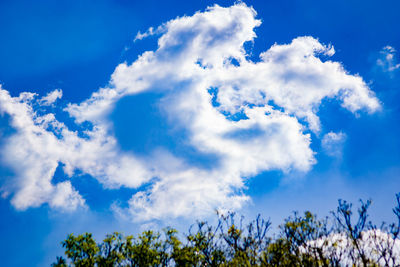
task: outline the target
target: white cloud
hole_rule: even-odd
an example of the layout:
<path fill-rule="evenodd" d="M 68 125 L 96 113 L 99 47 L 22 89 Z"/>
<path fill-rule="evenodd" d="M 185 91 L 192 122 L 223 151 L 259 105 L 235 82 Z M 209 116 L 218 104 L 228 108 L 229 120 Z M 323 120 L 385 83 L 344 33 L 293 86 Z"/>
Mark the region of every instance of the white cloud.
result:
<path fill-rule="evenodd" d="M 133 158 L 118 151 L 115 139 L 107 136 L 101 128 L 95 127 L 93 131 L 87 133 L 87 138 L 78 137 L 77 133 L 68 130 L 66 126 L 55 119 L 54 114 L 39 115 L 33 109 L 34 103 L 41 103 L 34 94 L 23 93 L 18 97 L 11 97 L 9 93 L 0 87 L 0 114 L 8 113 L 11 117 L 11 125 L 17 132 L 6 139 L 0 153 L 1 162 L 11 168 L 15 174 L 15 178 L 0 187 L 4 195 L 13 194 L 11 201 L 16 208 L 23 210 L 29 207 L 36 207 L 46 203 L 53 207 L 58 207 L 67 210 L 72 210 L 80 206 L 85 206 L 85 201 L 71 185 L 69 181 L 53 184 L 52 180 L 59 162 L 65 164 L 64 171 L 70 176 L 74 175 L 74 171 L 78 169 L 97 178 L 107 187 L 136 186 L 148 176 L 139 163 Z M 129 179 L 136 175 L 137 179 Z"/>
<path fill-rule="evenodd" d="M 344 143 L 346 139 L 346 135 L 342 132 L 337 133 L 331 132 L 329 132 L 323 136 L 321 143 L 322 148 L 324 149 L 325 153 L 331 156 L 339 157 L 342 155 L 342 151 Z"/>
<path fill-rule="evenodd" d="M 8 113 L 11 117 L 11 124 L 18 132 L 10 137 L 2 148 L 1 155 L 1 161 L 13 169 L 16 175 L 15 179 L 2 186 L 3 194 L 8 195 L 10 191 L 14 193 L 11 203 L 18 209 L 25 209 L 31 206 L 35 207 L 47 202 L 54 203 L 56 207 L 60 201 L 54 199 L 59 192 L 63 191 L 63 199 L 68 200 L 73 206 L 67 208 L 75 208 L 80 205 L 84 205 L 84 201 L 81 198 L 71 187 L 67 191 L 68 184 L 59 184 L 55 186 L 50 182 L 57 167 L 57 154 L 58 144 L 54 134 L 45 129 L 47 124 L 55 121 L 51 113 L 41 117 L 37 117 L 30 104 L 34 99 L 36 95 L 23 93 L 18 97 L 11 97 L 8 92 L 4 90 L 0 86 L 0 114 Z"/>
<path fill-rule="evenodd" d="M 343 107 L 354 113 L 360 110 L 374 112 L 380 108 L 380 103 L 360 76 L 349 74 L 339 62 L 322 61 L 318 55 L 332 56 L 334 52 L 333 46 L 325 46 L 313 37 L 298 37 L 288 44 L 276 44 L 260 55 L 260 62 L 250 61 L 242 45 L 256 37 L 254 30 L 261 22 L 256 18 L 256 11 L 240 2 L 228 8 L 214 6 L 202 12 L 172 20 L 162 25 L 162 34 L 158 40 L 158 50 L 147 51 L 131 64 L 123 63 L 116 67 L 109 85 L 92 94 L 90 98 L 81 103 L 70 104 L 65 108 L 78 124 L 87 121 L 93 123 L 93 131 L 86 130 L 84 139 L 56 120 L 53 114 L 37 116 L 29 103 L 37 96 L 27 94 L 12 99 L 4 89 L 0 109 L 13 116 L 12 126 L 18 130 L 3 151 L 7 163 L 17 170 L 17 178 L 7 190 L 14 194 L 12 201 L 16 207 L 24 208 L 45 203 L 55 206 L 81 206 L 78 195 L 70 185 L 60 185 L 66 196 L 62 198 L 51 198 L 57 186 L 50 184 L 58 162 L 65 164 L 64 171 L 72 176 L 75 170 L 90 174 L 107 187 L 125 186 L 135 188 L 150 182 L 151 186 L 133 196 L 125 209 L 114 206 L 115 210 L 137 219 L 162 218 L 193 214 L 205 214 L 216 208 L 238 209 L 250 198 L 242 193 L 244 179 L 272 169 L 308 171 L 315 162 L 314 153 L 310 147 L 311 140 L 308 130 L 320 132 L 320 122 L 317 114 L 319 106 L 324 99 L 331 98 L 340 102 Z M 158 105 L 175 127 L 188 133 L 187 143 L 199 152 L 213 155 L 220 160 L 210 169 L 189 164 L 185 158 L 179 158 L 162 147 L 155 151 L 149 151 L 148 158 L 121 152 L 116 139 L 111 135 L 113 127 L 108 115 L 112 112 L 118 100 L 126 96 L 155 91 L 163 91 L 164 96 Z M 23 107 L 24 112 L 14 113 L 18 106 Z M 23 195 L 29 196 L 32 201 L 24 201 Z"/>
<path fill-rule="evenodd" d="M 381 67 L 384 71 L 388 72 L 392 72 L 400 68 L 400 63 L 397 63 L 397 61 L 395 57 L 397 52 L 394 47 L 389 46 L 385 46 L 380 52 L 381 57 L 377 59 L 377 65 Z"/>

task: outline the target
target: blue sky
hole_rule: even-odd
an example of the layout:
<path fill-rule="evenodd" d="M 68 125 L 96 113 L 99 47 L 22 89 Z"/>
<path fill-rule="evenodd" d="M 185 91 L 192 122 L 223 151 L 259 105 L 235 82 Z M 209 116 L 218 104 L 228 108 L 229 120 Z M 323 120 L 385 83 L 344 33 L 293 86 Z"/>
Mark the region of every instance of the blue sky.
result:
<path fill-rule="evenodd" d="M 356 203 L 360 199 L 372 198 L 371 216 L 376 222 L 391 221 L 395 193 L 400 192 L 400 128 L 399 124 L 400 40 L 397 13 L 400 7 L 397 1 L 283 1 L 129 1 L 0 1 L 0 179 L 1 249 L 5 266 L 48 266 L 62 250 L 58 243 L 70 233 L 93 232 L 98 239 L 113 231 L 135 233 L 147 228 L 174 225 L 185 230 L 195 219 L 214 218 L 214 209 L 234 210 L 249 217 L 260 213 L 277 225 L 294 210 L 311 210 L 322 216 L 335 209 L 339 197 Z M 20 253 L 21 241 L 25 244 L 23 258 Z"/>

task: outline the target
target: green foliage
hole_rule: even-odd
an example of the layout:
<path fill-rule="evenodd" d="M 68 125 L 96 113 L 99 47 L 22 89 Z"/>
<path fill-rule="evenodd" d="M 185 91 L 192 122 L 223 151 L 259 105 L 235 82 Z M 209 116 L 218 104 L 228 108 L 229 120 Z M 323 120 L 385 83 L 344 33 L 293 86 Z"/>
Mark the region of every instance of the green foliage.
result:
<path fill-rule="evenodd" d="M 97 266 L 116 266 L 120 265 L 125 258 L 126 258 L 124 254 L 126 250 L 124 247 L 125 243 L 121 234 L 115 231 L 113 234 L 107 236 L 100 245 L 98 245 L 99 249 L 99 253 L 96 258 Z"/>
<path fill-rule="evenodd" d="M 271 237 L 267 235 L 271 223 L 259 217 L 243 226 L 243 217 L 238 219 L 234 213 L 218 216 L 219 220 L 216 226 L 210 225 L 206 222 L 199 222 L 190 228 L 188 234 L 181 240 L 178 236 L 178 232 L 172 228 L 166 228 L 161 233 L 148 230 L 136 236 L 124 236 L 117 232 L 106 236 L 102 243 L 97 244 L 90 233 L 76 236 L 71 234 L 62 242 L 67 260 L 59 256 L 51 266 L 136 266 L 140 267 L 155 266 L 267 266 L 399 266 L 400 251 L 395 252 L 395 244 L 398 240 L 400 229 L 400 194 L 396 195 L 397 205 L 393 210 L 398 222 L 389 225 L 383 224 L 379 229 L 367 220 L 368 216 L 367 212 L 371 202 L 362 202 L 358 212 L 358 217 L 353 218 L 352 205 L 340 199 L 337 211 L 332 213 L 332 218 L 318 219 L 313 213 L 306 211 L 302 216 L 296 213 L 286 219 L 279 229 L 279 233 Z"/>
<path fill-rule="evenodd" d="M 76 237 L 71 233 L 66 240 L 62 242 L 62 245 L 65 249 L 65 253 L 68 258 L 72 260 L 73 264 L 78 267 L 89 266 L 94 266 L 98 257 L 98 254 L 100 250 L 95 241 L 90 233 L 85 233 L 84 235 L 80 235 Z"/>

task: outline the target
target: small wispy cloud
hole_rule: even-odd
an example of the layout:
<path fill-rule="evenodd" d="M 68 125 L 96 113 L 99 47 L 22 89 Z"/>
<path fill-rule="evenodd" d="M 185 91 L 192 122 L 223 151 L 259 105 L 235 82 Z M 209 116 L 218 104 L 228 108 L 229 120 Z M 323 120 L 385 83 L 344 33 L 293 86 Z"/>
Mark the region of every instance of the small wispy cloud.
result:
<path fill-rule="evenodd" d="M 155 29 L 152 27 L 149 28 L 146 32 L 142 33 L 139 31 L 135 37 L 134 40 L 134 42 L 147 38 L 147 37 L 155 35 L 160 34 L 164 31 L 164 27 L 161 25 Z"/>
<path fill-rule="evenodd" d="M 41 98 L 40 101 L 41 104 L 45 106 L 49 106 L 53 104 L 59 99 L 61 99 L 63 94 L 61 89 L 56 89 L 56 90 L 49 92 L 46 96 Z"/>
<path fill-rule="evenodd" d="M 343 150 L 343 146 L 346 139 L 346 134 L 342 132 L 336 133 L 332 132 L 328 132 L 330 133 L 325 134 L 322 139 L 321 141 L 321 145 L 324 151 L 327 155 L 337 157 L 341 157 Z"/>
<path fill-rule="evenodd" d="M 400 69 L 400 64 L 396 58 L 396 53 L 397 53 L 396 49 L 391 46 L 385 46 L 380 52 L 380 57 L 377 59 L 376 64 L 380 67 L 381 67 L 383 71 L 388 72 L 393 72 L 399 69 Z"/>

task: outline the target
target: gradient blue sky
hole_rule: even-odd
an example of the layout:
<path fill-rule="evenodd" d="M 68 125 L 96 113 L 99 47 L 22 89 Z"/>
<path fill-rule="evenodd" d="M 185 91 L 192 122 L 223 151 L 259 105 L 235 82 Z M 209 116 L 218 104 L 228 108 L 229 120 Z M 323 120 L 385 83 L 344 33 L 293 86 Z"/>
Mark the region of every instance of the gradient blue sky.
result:
<path fill-rule="evenodd" d="M 257 12 L 256 18 L 263 23 L 254 29 L 257 36 L 254 41 L 245 43 L 247 54 L 246 60 L 258 62 L 260 54 L 274 45 L 290 44 L 296 37 L 311 36 L 315 41 L 335 49 L 335 55 L 314 55 L 324 61 L 340 62 L 348 75 L 354 77 L 360 76 L 382 106 L 369 112 L 362 108 L 353 112 L 339 105 L 342 96 L 324 98 L 315 111 L 321 122 L 320 130 L 313 131 L 303 117 L 297 120 L 304 126 L 303 133 L 310 136 L 309 150 L 314 158 L 314 164 L 291 162 L 289 167 L 280 162 L 274 167 L 258 166 L 255 171 L 240 176 L 245 186 L 233 188 L 250 197 L 237 211 L 251 218 L 258 213 L 278 224 L 293 211 L 311 210 L 322 216 L 335 209 L 338 198 L 356 202 L 360 199 L 372 198 L 371 218 L 378 222 L 392 220 L 391 209 L 394 205 L 395 193 L 400 192 L 400 86 L 400 37 L 398 12 L 400 5 L 399 1 L 268 1 L 245 1 Z M 71 103 L 80 104 L 101 88 L 111 88 L 109 81 L 117 66 L 125 61 L 130 66 L 143 52 L 157 50 L 157 38 L 169 32 L 168 28 L 141 40 L 133 41 L 138 33 L 185 15 L 190 16 L 215 4 L 225 7 L 231 7 L 236 1 L 102 1 L 38 1 L 2 0 L 0 6 L 0 84 L 13 98 L 24 92 L 36 92 L 38 101 L 30 103 L 35 112 L 40 115 L 51 113 L 70 130 L 83 137 L 85 130 L 92 131 L 99 119 L 78 123 L 64 109 Z M 136 204 L 126 204 L 136 192 L 146 192 L 157 182 L 152 178 L 133 184 L 141 173 L 130 176 L 129 172 L 123 177 L 130 181 L 114 182 L 113 173 L 98 177 L 86 169 L 77 167 L 72 175 L 66 174 L 65 163 L 60 160 L 51 180 L 52 186 L 69 181 L 85 202 L 84 206 L 72 210 L 51 200 L 34 200 L 35 206 L 24 195 L 19 202 L 12 201 L 29 179 L 18 173 L 18 168 L 26 168 L 20 156 L 3 152 L 20 150 L 31 156 L 29 148 L 11 145 L 9 139 L 24 130 L 11 125 L 12 115 L 5 110 L 0 118 L 0 142 L 1 146 L 0 187 L 3 196 L 0 200 L 0 223 L 2 266 L 48 266 L 62 250 L 58 243 L 70 233 L 93 232 L 98 239 L 113 231 L 135 233 L 149 227 L 160 227 L 171 224 L 185 230 L 195 219 L 213 217 L 213 209 L 228 199 L 210 201 L 208 210 L 199 204 L 192 206 L 182 214 L 165 214 L 157 218 L 129 212 Z M 158 169 L 158 164 L 171 165 L 168 152 L 185 161 L 184 165 L 203 170 L 206 174 L 223 160 L 223 156 L 202 151 L 187 141 L 193 135 L 187 128 L 175 125 L 176 120 L 168 111 L 168 101 L 177 96 L 162 89 L 163 83 L 170 83 L 165 77 L 162 83 L 155 83 L 149 92 L 123 95 L 102 119 L 112 123 L 106 134 L 116 139 L 118 149 L 110 152 L 131 153 L 148 162 L 154 161 L 149 169 Z M 227 138 L 241 145 L 263 133 L 257 128 L 231 132 Z M 49 105 L 44 105 L 42 97 L 56 89 L 62 89 L 62 98 Z M 221 111 L 228 121 L 245 119 L 244 114 Z M 176 91 L 185 92 L 189 85 L 170 81 Z M 167 55 L 180 54 L 188 37 L 181 37 L 182 45 Z M 116 153 L 112 158 L 101 158 L 100 165 L 120 156 Z M 29 160 L 40 162 L 44 159 L 33 155 Z M 211 198 L 204 190 L 199 193 L 204 199 Z M 305 77 L 298 77 L 308 85 L 313 83 Z M 214 108 L 220 108 L 215 97 L 212 102 Z M 285 109 L 271 103 L 273 107 L 285 113 Z M 129 72 L 115 78 L 122 80 Z M 168 177 L 174 173 L 163 169 Z M 131 73 L 143 71 L 140 66 Z M 55 130 L 45 129 L 56 136 Z M 179 31 L 174 38 L 181 38 Z M 292 149 L 290 143 L 284 149 Z M 170 199 L 177 197 L 171 193 Z"/>

